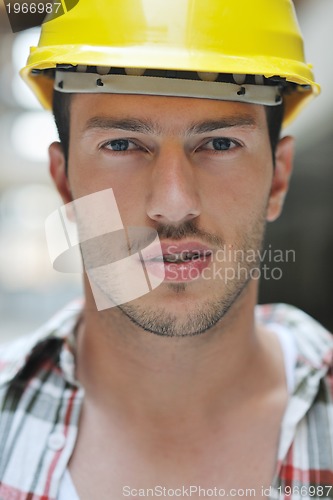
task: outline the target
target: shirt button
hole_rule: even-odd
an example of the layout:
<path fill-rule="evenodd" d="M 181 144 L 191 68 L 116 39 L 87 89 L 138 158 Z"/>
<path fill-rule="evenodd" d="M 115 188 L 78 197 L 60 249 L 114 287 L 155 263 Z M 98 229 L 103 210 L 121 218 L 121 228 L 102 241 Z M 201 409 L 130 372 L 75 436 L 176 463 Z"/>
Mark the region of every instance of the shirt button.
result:
<path fill-rule="evenodd" d="M 48 439 L 48 447 L 53 450 L 56 451 L 58 451 L 65 447 L 66 440 L 65 436 L 61 433 L 54 433 L 50 435 Z"/>

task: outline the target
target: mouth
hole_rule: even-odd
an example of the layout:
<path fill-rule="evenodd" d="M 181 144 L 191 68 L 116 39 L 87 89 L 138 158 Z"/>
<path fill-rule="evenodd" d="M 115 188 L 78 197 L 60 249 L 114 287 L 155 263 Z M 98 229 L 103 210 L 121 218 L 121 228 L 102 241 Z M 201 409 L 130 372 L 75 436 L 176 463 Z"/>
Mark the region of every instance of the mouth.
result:
<path fill-rule="evenodd" d="M 183 282 L 192 281 L 200 277 L 206 267 L 210 265 L 213 251 L 199 242 L 192 241 L 184 242 L 172 242 L 161 241 L 158 252 L 156 248 L 151 250 L 145 257 L 145 263 L 150 272 L 159 276 L 163 274 L 164 281 Z"/>
<path fill-rule="evenodd" d="M 206 250 L 202 251 L 198 250 L 196 251 L 183 251 L 179 253 L 163 253 L 162 256 L 157 257 L 150 259 L 153 262 L 160 262 L 176 264 L 182 264 L 201 259 L 205 259 L 210 256 L 211 256 L 212 252 L 210 250 Z"/>

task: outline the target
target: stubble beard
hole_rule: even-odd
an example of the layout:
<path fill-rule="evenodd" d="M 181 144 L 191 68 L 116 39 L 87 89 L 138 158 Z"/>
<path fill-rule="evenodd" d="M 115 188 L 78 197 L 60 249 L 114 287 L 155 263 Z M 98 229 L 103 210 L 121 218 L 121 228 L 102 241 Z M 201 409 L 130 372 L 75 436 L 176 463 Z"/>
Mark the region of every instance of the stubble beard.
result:
<path fill-rule="evenodd" d="M 249 284 L 254 275 L 253 271 L 259 268 L 259 263 L 246 260 L 235 259 L 235 261 L 225 265 L 235 268 L 236 278 L 222 284 L 209 300 L 203 300 L 200 304 L 196 301 L 195 307 L 188 306 L 185 319 L 170 311 L 165 306 L 156 304 L 154 308 L 144 305 L 144 297 L 118 307 L 131 322 L 145 331 L 164 337 L 186 337 L 199 335 L 205 333 L 223 319 L 228 312 L 236 303 Z M 245 235 L 244 233 L 232 247 L 237 250 L 234 255 L 248 255 L 248 251 L 254 251 L 258 257 L 262 249 L 266 224 L 265 215 L 261 213 L 261 216 Z M 192 285 L 191 283 L 167 283 L 168 290 L 182 299 Z M 240 264 L 243 270 L 241 274 L 236 272 Z"/>

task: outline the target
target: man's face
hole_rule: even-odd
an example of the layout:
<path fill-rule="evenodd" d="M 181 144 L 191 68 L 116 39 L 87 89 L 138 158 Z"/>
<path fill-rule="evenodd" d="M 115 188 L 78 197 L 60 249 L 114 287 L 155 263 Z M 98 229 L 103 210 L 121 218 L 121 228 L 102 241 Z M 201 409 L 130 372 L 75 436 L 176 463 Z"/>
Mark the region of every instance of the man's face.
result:
<path fill-rule="evenodd" d="M 156 229 L 159 235 L 165 260 L 165 280 L 156 290 L 119 307 L 132 321 L 145 329 L 158 334 L 180 336 L 201 333 L 217 323 L 241 295 L 246 295 L 249 289 L 255 290 L 258 264 L 253 258 L 261 249 L 266 220 L 273 220 L 279 215 L 290 171 L 290 142 L 279 146 L 276 165 L 274 170 L 265 111 L 263 106 L 208 100 L 147 96 L 89 95 L 75 95 L 71 104 L 71 116 L 68 182 L 64 181 L 64 163 L 51 151 L 51 171 L 65 202 L 112 187 L 124 226 L 133 226 Z M 98 284 L 107 294 L 107 276 Z M 155 262 L 148 263 L 153 271 Z"/>

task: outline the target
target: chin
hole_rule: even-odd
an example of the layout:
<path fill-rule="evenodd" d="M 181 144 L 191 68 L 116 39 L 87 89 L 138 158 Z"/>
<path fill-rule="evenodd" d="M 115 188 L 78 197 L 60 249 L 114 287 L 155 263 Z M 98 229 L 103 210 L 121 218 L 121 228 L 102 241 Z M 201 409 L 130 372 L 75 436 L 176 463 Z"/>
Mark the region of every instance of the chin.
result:
<path fill-rule="evenodd" d="M 231 290 L 220 290 L 210 294 L 204 293 L 191 293 L 188 284 L 182 283 L 170 283 L 163 285 L 158 289 L 150 294 L 118 307 L 131 322 L 144 331 L 167 337 L 190 337 L 207 333 L 222 320 L 239 298 L 243 290 L 247 288 L 248 283 L 240 283 Z"/>

